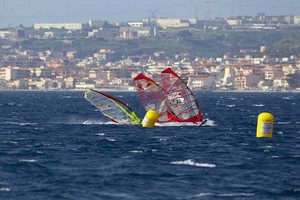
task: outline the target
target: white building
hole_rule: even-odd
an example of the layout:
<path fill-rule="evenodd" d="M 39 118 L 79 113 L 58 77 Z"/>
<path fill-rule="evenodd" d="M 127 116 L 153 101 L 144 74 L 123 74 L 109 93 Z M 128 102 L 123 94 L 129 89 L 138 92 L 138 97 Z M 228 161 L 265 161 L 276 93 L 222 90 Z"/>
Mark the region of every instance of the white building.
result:
<path fill-rule="evenodd" d="M 156 19 L 156 21 L 157 25 L 158 25 L 164 28 L 181 28 L 188 27 L 190 26 L 190 22 L 188 20 L 176 19 Z"/>
<path fill-rule="evenodd" d="M 131 27 L 143 27 L 144 25 L 144 23 L 142 22 L 128 22 L 128 25 Z"/>
<path fill-rule="evenodd" d="M 295 15 L 294 18 L 294 24 L 300 24 L 300 15 Z"/>
<path fill-rule="evenodd" d="M 60 29 L 64 28 L 68 30 L 82 30 L 83 26 L 83 24 L 81 23 L 35 23 L 34 25 L 34 29 L 48 29 L 55 28 Z"/>
<path fill-rule="evenodd" d="M 241 20 L 237 19 L 226 19 L 226 22 L 231 26 L 237 26 L 242 24 Z"/>

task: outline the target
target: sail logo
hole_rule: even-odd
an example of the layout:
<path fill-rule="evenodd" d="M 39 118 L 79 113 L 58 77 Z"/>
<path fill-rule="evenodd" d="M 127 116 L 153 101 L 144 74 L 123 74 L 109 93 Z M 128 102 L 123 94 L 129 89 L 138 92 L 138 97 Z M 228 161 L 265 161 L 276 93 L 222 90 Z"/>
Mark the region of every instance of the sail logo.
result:
<path fill-rule="evenodd" d="M 169 105 L 171 106 L 175 106 L 175 105 L 184 103 L 184 99 L 181 95 L 180 92 L 174 92 L 170 94 L 168 94 Z"/>
<path fill-rule="evenodd" d="M 184 103 L 184 98 L 179 98 L 175 99 L 171 101 L 169 101 L 169 105 L 171 106 L 175 106 L 175 105 Z"/>

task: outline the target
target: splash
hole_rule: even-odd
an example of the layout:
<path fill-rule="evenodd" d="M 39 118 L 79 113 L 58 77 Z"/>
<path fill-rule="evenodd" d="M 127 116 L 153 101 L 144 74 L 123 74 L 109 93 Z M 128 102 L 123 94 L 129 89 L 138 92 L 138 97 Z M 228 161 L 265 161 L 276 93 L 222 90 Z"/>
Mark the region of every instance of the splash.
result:
<path fill-rule="evenodd" d="M 210 119 L 208 117 L 207 120 L 202 126 L 209 126 L 211 127 L 218 126 L 214 123 L 216 122 Z"/>

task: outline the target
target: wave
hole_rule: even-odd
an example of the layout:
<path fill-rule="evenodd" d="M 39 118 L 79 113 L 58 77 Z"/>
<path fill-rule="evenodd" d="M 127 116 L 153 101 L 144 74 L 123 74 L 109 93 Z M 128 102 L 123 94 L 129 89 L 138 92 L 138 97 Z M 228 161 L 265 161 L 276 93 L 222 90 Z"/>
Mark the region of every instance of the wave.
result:
<path fill-rule="evenodd" d="M 262 107 L 266 105 L 263 104 L 252 104 L 253 107 Z"/>
<path fill-rule="evenodd" d="M 133 150 L 128 152 L 132 153 L 143 153 L 143 151 L 139 150 Z"/>
<path fill-rule="evenodd" d="M 187 165 L 199 167 L 214 168 L 217 166 L 215 164 L 205 163 L 197 163 L 190 159 L 187 160 L 183 161 L 175 161 L 171 162 L 171 164 L 182 165 Z"/>
<path fill-rule="evenodd" d="M 284 99 L 289 100 L 293 98 L 294 97 L 288 97 L 290 96 L 286 97 L 282 97 L 282 99 Z"/>
<path fill-rule="evenodd" d="M 96 133 L 97 136 L 103 136 L 107 134 L 104 133 Z"/>
<path fill-rule="evenodd" d="M 23 162 L 33 163 L 38 161 L 34 159 L 33 159 L 22 159 L 18 161 Z"/>
<path fill-rule="evenodd" d="M 229 105 L 225 105 L 228 107 L 235 107 L 235 104 L 231 104 Z"/>
<path fill-rule="evenodd" d="M 252 193 L 218 193 L 220 194 L 214 193 L 199 193 L 199 194 L 192 196 L 195 197 L 200 197 L 209 196 L 224 197 L 246 197 L 253 196 L 256 194 Z"/>
<path fill-rule="evenodd" d="M 111 142 L 115 142 L 116 140 L 117 139 L 111 138 L 106 137 L 105 139 Z"/>
<path fill-rule="evenodd" d="M 14 141 L 2 141 L 3 144 L 18 144 L 18 142 Z"/>
<path fill-rule="evenodd" d="M 29 123 L 25 122 L 27 123 L 23 122 L 14 122 L 9 121 L 5 122 L 0 122 L 0 124 L 9 124 L 13 125 L 26 126 L 35 126 L 39 124 L 37 123 Z"/>
<path fill-rule="evenodd" d="M 278 122 L 278 124 L 291 124 L 291 122 Z"/>
<path fill-rule="evenodd" d="M 10 188 L 5 187 L 1 187 L 0 190 L 2 192 L 9 192 L 10 190 Z"/>

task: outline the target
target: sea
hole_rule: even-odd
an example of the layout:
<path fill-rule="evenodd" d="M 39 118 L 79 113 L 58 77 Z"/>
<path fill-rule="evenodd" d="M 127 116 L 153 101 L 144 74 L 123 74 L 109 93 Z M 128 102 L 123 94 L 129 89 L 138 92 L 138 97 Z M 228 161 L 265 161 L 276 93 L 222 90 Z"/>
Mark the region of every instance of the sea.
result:
<path fill-rule="evenodd" d="M 246 92 L 194 92 L 204 117 L 208 121 L 202 126 L 156 126 L 152 128 L 144 128 L 140 125 L 120 125 L 107 121 L 95 107 L 83 98 L 83 91 L 1 91 L 0 96 L 0 200 L 95 200 L 103 199 L 124 200 L 171 199 L 177 200 L 228 199 L 300 199 L 300 93 L 284 92 L 280 93 Z M 273 138 L 256 138 L 257 116 L 263 112 L 270 112 L 274 117 Z M 106 92 L 109 94 L 129 104 L 141 119 L 146 115 L 142 107 L 135 92 Z"/>

